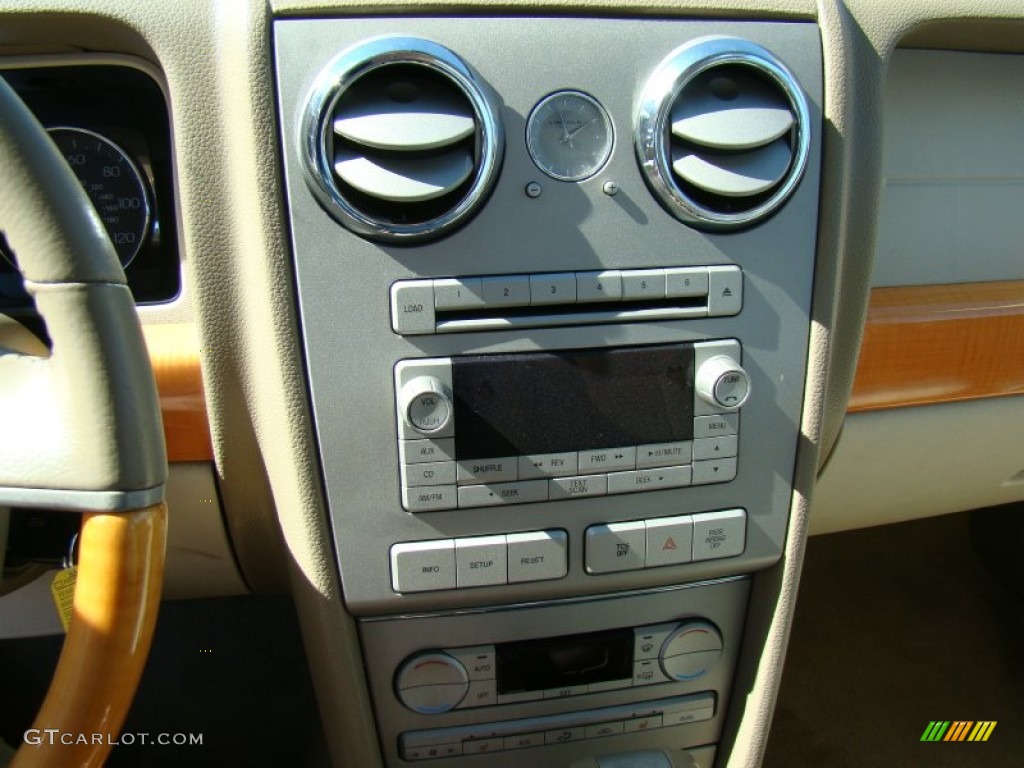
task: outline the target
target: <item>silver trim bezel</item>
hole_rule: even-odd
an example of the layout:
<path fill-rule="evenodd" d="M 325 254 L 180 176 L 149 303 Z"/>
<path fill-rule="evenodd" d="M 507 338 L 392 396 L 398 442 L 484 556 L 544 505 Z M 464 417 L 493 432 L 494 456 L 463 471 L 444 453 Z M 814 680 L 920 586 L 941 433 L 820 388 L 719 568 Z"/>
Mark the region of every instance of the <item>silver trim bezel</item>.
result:
<path fill-rule="evenodd" d="M 806 98 L 795 77 L 783 63 L 763 47 L 745 39 L 725 36 L 710 36 L 691 41 L 677 48 L 660 63 L 643 87 L 636 109 L 634 131 L 635 148 L 640 169 L 651 190 L 667 210 L 682 222 L 702 229 L 715 230 L 734 229 L 758 222 L 775 212 L 795 190 L 807 166 L 810 144 L 810 113 Z M 723 213 L 709 209 L 684 194 L 675 182 L 671 167 L 669 128 L 671 108 L 682 89 L 695 77 L 711 68 L 728 64 L 736 64 L 752 67 L 767 76 L 781 87 L 796 116 L 794 128 L 794 158 L 782 182 L 768 199 L 751 209 L 738 213 Z"/>
<path fill-rule="evenodd" d="M 320 204 L 340 223 L 357 234 L 372 239 L 395 242 L 410 242 L 434 238 L 465 222 L 485 199 L 497 178 L 504 152 L 504 132 L 498 114 L 497 100 L 491 91 L 464 61 L 446 47 L 426 39 L 402 36 L 382 36 L 361 42 L 343 51 L 324 68 L 310 89 L 300 121 L 299 145 L 303 147 L 304 170 L 307 183 Z M 428 221 L 405 225 L 382 222 L 367 215 L 348 202 L 336 187 L 329 151 L 331 136 L 330 118 L 338 100 L 358 79 L 379 68 L 398 64 L 413 64 L 431 69 L 449 78 L 465 94 L 473 109 L 477 122 L 477 153 L 473 181 L 467 194 L 449 211 Z"/>

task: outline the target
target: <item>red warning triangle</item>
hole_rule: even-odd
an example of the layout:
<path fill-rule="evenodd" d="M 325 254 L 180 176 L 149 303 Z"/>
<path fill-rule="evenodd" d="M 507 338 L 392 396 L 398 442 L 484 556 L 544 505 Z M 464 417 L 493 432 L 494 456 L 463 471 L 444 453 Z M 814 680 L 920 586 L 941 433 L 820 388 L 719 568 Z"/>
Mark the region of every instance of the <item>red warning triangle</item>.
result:
<path fill-rule="evenodd" d="M 669 537 L 666 541 L 662 548 L 663 550 L 667 550 L 669 551 L 677 549 L 677 546 L 673 538 Z"/>

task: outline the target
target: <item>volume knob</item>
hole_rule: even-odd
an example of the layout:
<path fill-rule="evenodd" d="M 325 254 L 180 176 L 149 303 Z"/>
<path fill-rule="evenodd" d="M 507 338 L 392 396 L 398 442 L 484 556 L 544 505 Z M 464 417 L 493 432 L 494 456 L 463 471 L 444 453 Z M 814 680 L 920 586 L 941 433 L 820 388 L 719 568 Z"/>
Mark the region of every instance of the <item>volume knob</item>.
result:
<path fill-rule="evenodd" d="M 697 372 L 695 384 L 698 395 L 713 406 L 720 409 L 729 411 L 738 409 L 746 402 L 750 394 L 750 378 L 746 371 L 729 355 L 718 355 L 708 359 L 701 364 Z"/>
<path fill-rule="evenodd" d="M 431 651 L 412 656 L 403 663 L 396 676 L 395 684 L 398 697 L 407 708 L 419 714 L 438 714 L 449 711 L 460 704 L 469 689 L 469 676 L 463 664 L 451 655 L 438 651 Z"/>
<path fill-rule="evenodd" d="M 424 375 L 412 379 L 402 387 L 400 394 L 402 414 L 409 426 L 421 433 L 437 437 L 452 421 L 452 407 L 450 390 L 437 377 Z"/>

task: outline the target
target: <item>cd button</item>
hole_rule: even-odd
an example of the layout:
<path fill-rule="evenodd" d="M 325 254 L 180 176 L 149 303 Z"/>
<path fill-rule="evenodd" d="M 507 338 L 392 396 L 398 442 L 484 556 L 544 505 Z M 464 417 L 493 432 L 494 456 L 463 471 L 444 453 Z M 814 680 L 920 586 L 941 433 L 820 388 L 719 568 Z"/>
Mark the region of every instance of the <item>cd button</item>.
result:
<path fill-rule="evenodd" d="M 403 485 L 413 487 L 444 485 L 451 485 L 455 483 L 456 474 L 455 469 L 455 463 L 451 461 L 435 462 L 408 464 L 403 464 L 401 468 L 402 480 Z"/>
<path fill-rule="evenodd" d="M 635 446 L 629 447 L 583 451 L 579 451 L 579 473 L 618 471 L 634 469 L 636 465 L 637 451 Z"/>
<path fill-rule="evenodd" d="M 578 474 L 578 454 L 574 452 L 559 453 L 539 454 L 519 457 L 519 478 L 523 480 L 550 477 L 557 477 Z"/>
<path fill-rule="evenodd" d="M 459 461 L 457 470 L 458 482 L 464 485 L 482 483 L 513 481 L 518 479 L 518 457 L 508 457 L 504 458 L 476 459 Z"/>

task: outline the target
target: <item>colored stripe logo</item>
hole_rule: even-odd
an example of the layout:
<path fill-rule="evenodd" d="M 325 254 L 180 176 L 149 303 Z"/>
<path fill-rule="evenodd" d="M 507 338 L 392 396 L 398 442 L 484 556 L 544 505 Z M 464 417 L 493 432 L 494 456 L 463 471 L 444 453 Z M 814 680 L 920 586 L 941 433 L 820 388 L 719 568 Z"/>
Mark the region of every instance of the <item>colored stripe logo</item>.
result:
<path fill-rule="evenodd" d="M 982 742 L 988 740 L 995 728 L 997 721 L 930 721 L 920 739 L 923 742 L 936 742 L 940 741 L 951 742 Z"/>

